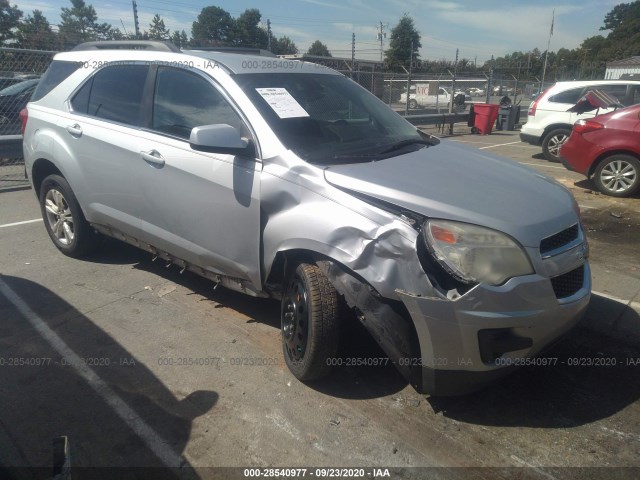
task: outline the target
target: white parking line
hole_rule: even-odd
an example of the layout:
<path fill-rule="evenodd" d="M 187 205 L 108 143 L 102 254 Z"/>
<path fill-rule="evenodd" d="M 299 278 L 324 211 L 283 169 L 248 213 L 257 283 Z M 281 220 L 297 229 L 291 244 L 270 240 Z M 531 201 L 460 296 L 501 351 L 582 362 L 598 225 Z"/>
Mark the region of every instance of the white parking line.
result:
<path fill-rule="evenodd" d="M 498 144 L 491 145 L 483 147 L 478 148 L 480 149 L 485 149 L 499 147 L 499 146 L 512 145 L 522 143 L 521 141 L 516 141 L 518 142 L 513 142 Z"/>
<path fill-rule="evenodd" d="M 12 223 L 0 225 L 0 228 L 10 227 L 15 226 L 33 223 L 42 221 L 42 218 L 37 218 L 39 219 L 36 219 L 24 221 Z"/>
<path fill-rule="evenodd" d="M 81 358 L 33 311 L 23 299 L 19 296 L 0 278 L 0 292 L 4 296 L 59 355 L 67 360 L 68 364 L 115 412 L 142 440 L 153 453 L 168 467 L 179 468 L 184 462 L 181 456 L 177 454 L 169 447 L 167 442 L 157 433 L 102 380 L 92 369 L 82 362 Z"/>

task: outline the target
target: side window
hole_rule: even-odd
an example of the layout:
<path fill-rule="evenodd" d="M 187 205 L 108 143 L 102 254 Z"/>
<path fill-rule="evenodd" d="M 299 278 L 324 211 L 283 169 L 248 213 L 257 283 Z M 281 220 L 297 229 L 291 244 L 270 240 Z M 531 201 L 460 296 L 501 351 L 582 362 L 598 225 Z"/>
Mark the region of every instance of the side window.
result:
<path fill-rule="evenodd" d="M 71 100 L 71 106 L 74 112 L 80 113 L 87 114 L 88 110 L 89 98 L 91 90 L 93 83 L 93 77 L 92 77 L 79 89 Z"/>
<path fill-rule="evenodd" d="M 556 94 L 552 96 L 548 99 L 549 102 L 571 104 L 575 104 L 581 97 L 584 89 L 582 87 L 564 91 Z"/>
<path fill-rule="evenodd" d="M 640 85 L 637 85 L 633 84 L 635 85 L 630 85 L 629 100 L 630 98 L 629 105 L 635 105 L 640 103 Z"/>
<path fill-rule="evenodd" d="M 100 118 L 137 126 L 141 125 L 142 98 L 148 70 L 148 65 L 117 65 L 106 67 L 97 72 L 76 94 L 71 101 L 72 108 L 76 111 Z"/>
<path fill-rule="evenodd" d="M 30 101 L 36 101 L 42 98 L 68 77 L 82 66 L 82 62 L 73 62 L 54 60 L 43 75 Z"/>
<path fill-rule="evenodd" d="M 617 98 L 622 104 L 627 104 L 626 100 L 627 86 L 626 84 L 616 84 L 614 85 L 601 85 L 593 87 L 593 88 L 601 90 L 608 94 L 613 96 Z"/>
<path fill-rule="evenodd" d="M 189 138 L 192 128 L 198 126 L 216 124 L 227 124 L 236 128 L 242 136 L 249 137 L 249 132 L 242 120 L 216 88 L 203 78 L 196 74 L 176 68 L 166 67 L 158 67 L 153 105 L 152 124 L 152 130 L 186 139 Z"/>

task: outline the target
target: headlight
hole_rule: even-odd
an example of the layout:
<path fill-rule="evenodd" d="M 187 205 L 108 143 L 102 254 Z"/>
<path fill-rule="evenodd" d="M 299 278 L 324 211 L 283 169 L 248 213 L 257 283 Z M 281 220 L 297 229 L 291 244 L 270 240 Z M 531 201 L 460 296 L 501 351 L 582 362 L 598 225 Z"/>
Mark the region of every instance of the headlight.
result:
<path fill-rule="evenodd" d="M 500 285 L 510 278 L 535 273 L 525 252 L 515 241 L 506 235 L 494 230 L 469 224 L 442 220 L 428 220 L 423 225 L 423 234 L 427 247 L 439 263 L 456 278 L 466 283 L 484 283 L 492 285 Z"/>

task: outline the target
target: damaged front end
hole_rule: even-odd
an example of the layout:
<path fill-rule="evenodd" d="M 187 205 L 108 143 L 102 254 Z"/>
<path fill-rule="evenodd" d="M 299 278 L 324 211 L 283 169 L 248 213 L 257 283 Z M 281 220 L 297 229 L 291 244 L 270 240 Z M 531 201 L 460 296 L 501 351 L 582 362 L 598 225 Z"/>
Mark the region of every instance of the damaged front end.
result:
<path fill-rule="evenodd" d="M 436 395 L 457 395 L 471 392 L 502 376 L 532 357 L 577 323 L 588 304 L 591 286 L 585 239 L 570 201 L 557 210 L 556 221 L 521 227 L 522 233 L 513 236 L 528 239 L 525 247 L 497 229 L 466 223 L 459 217 L 456 221 L 438 220 L 427 214 L 431 206 L 417 197 L 405 194 L 417 207 L 407 209 L 406 200 L 393 200 L 393 190 L 360 184 L 352 189 L 325 181 L 323 169 L 307 164 L 299 164 L 292 154 L 266 161 L 262 179 L 263 235 L 265 272 L 270 277 L 274 276 L 279 255 L 301 256 L 315 262 L 404 377 L 417 391 Z M 555 240 L 561 225 L 568 223 L 575 234 L 565 245 Z M 546 239 L 555 249 L 542 256 L 540 249 Z M 555 188 L 545 180 L 538 179 L 543 188 Z M 462 215 L 463 209 L 455 208 L 448 216 Z M 561 190 L 556 198 L 565 198 Z"/>

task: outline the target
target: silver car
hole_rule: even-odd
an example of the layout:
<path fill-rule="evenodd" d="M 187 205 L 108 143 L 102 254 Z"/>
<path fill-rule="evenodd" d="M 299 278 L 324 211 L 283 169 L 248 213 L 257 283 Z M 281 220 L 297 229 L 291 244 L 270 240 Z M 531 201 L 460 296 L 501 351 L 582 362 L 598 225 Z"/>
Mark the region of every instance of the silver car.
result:
<path fill-rule="evenodd" d="M 266 57 L 204 51 L 180 51 L 164 44 L 141 42 L 131 49 L 121 43 L 84 44 L 74 51 L 58 54 L 43 78 L 23 118 L 25 166 L 40 203 L 48 233 L 59 251 L 78 258 L 97 246 L 97 233 L 115 237 L 233 290 L 281 300 L 282 347 L 286 362 L 294 376 L 305 382 L 324 376 L 335 363 L 343 319 L 354 314 L 366 327 L 398 369 L 417 390 L 441 396 L 470 392 L 535 356 L 578 321 L 589 301 L 591 286 L 587 244 L 576 203 L 569 191 L 549 178 L 513 162 L 423 134 L 356 83 L 333 70 L 309 63 Z"/>

